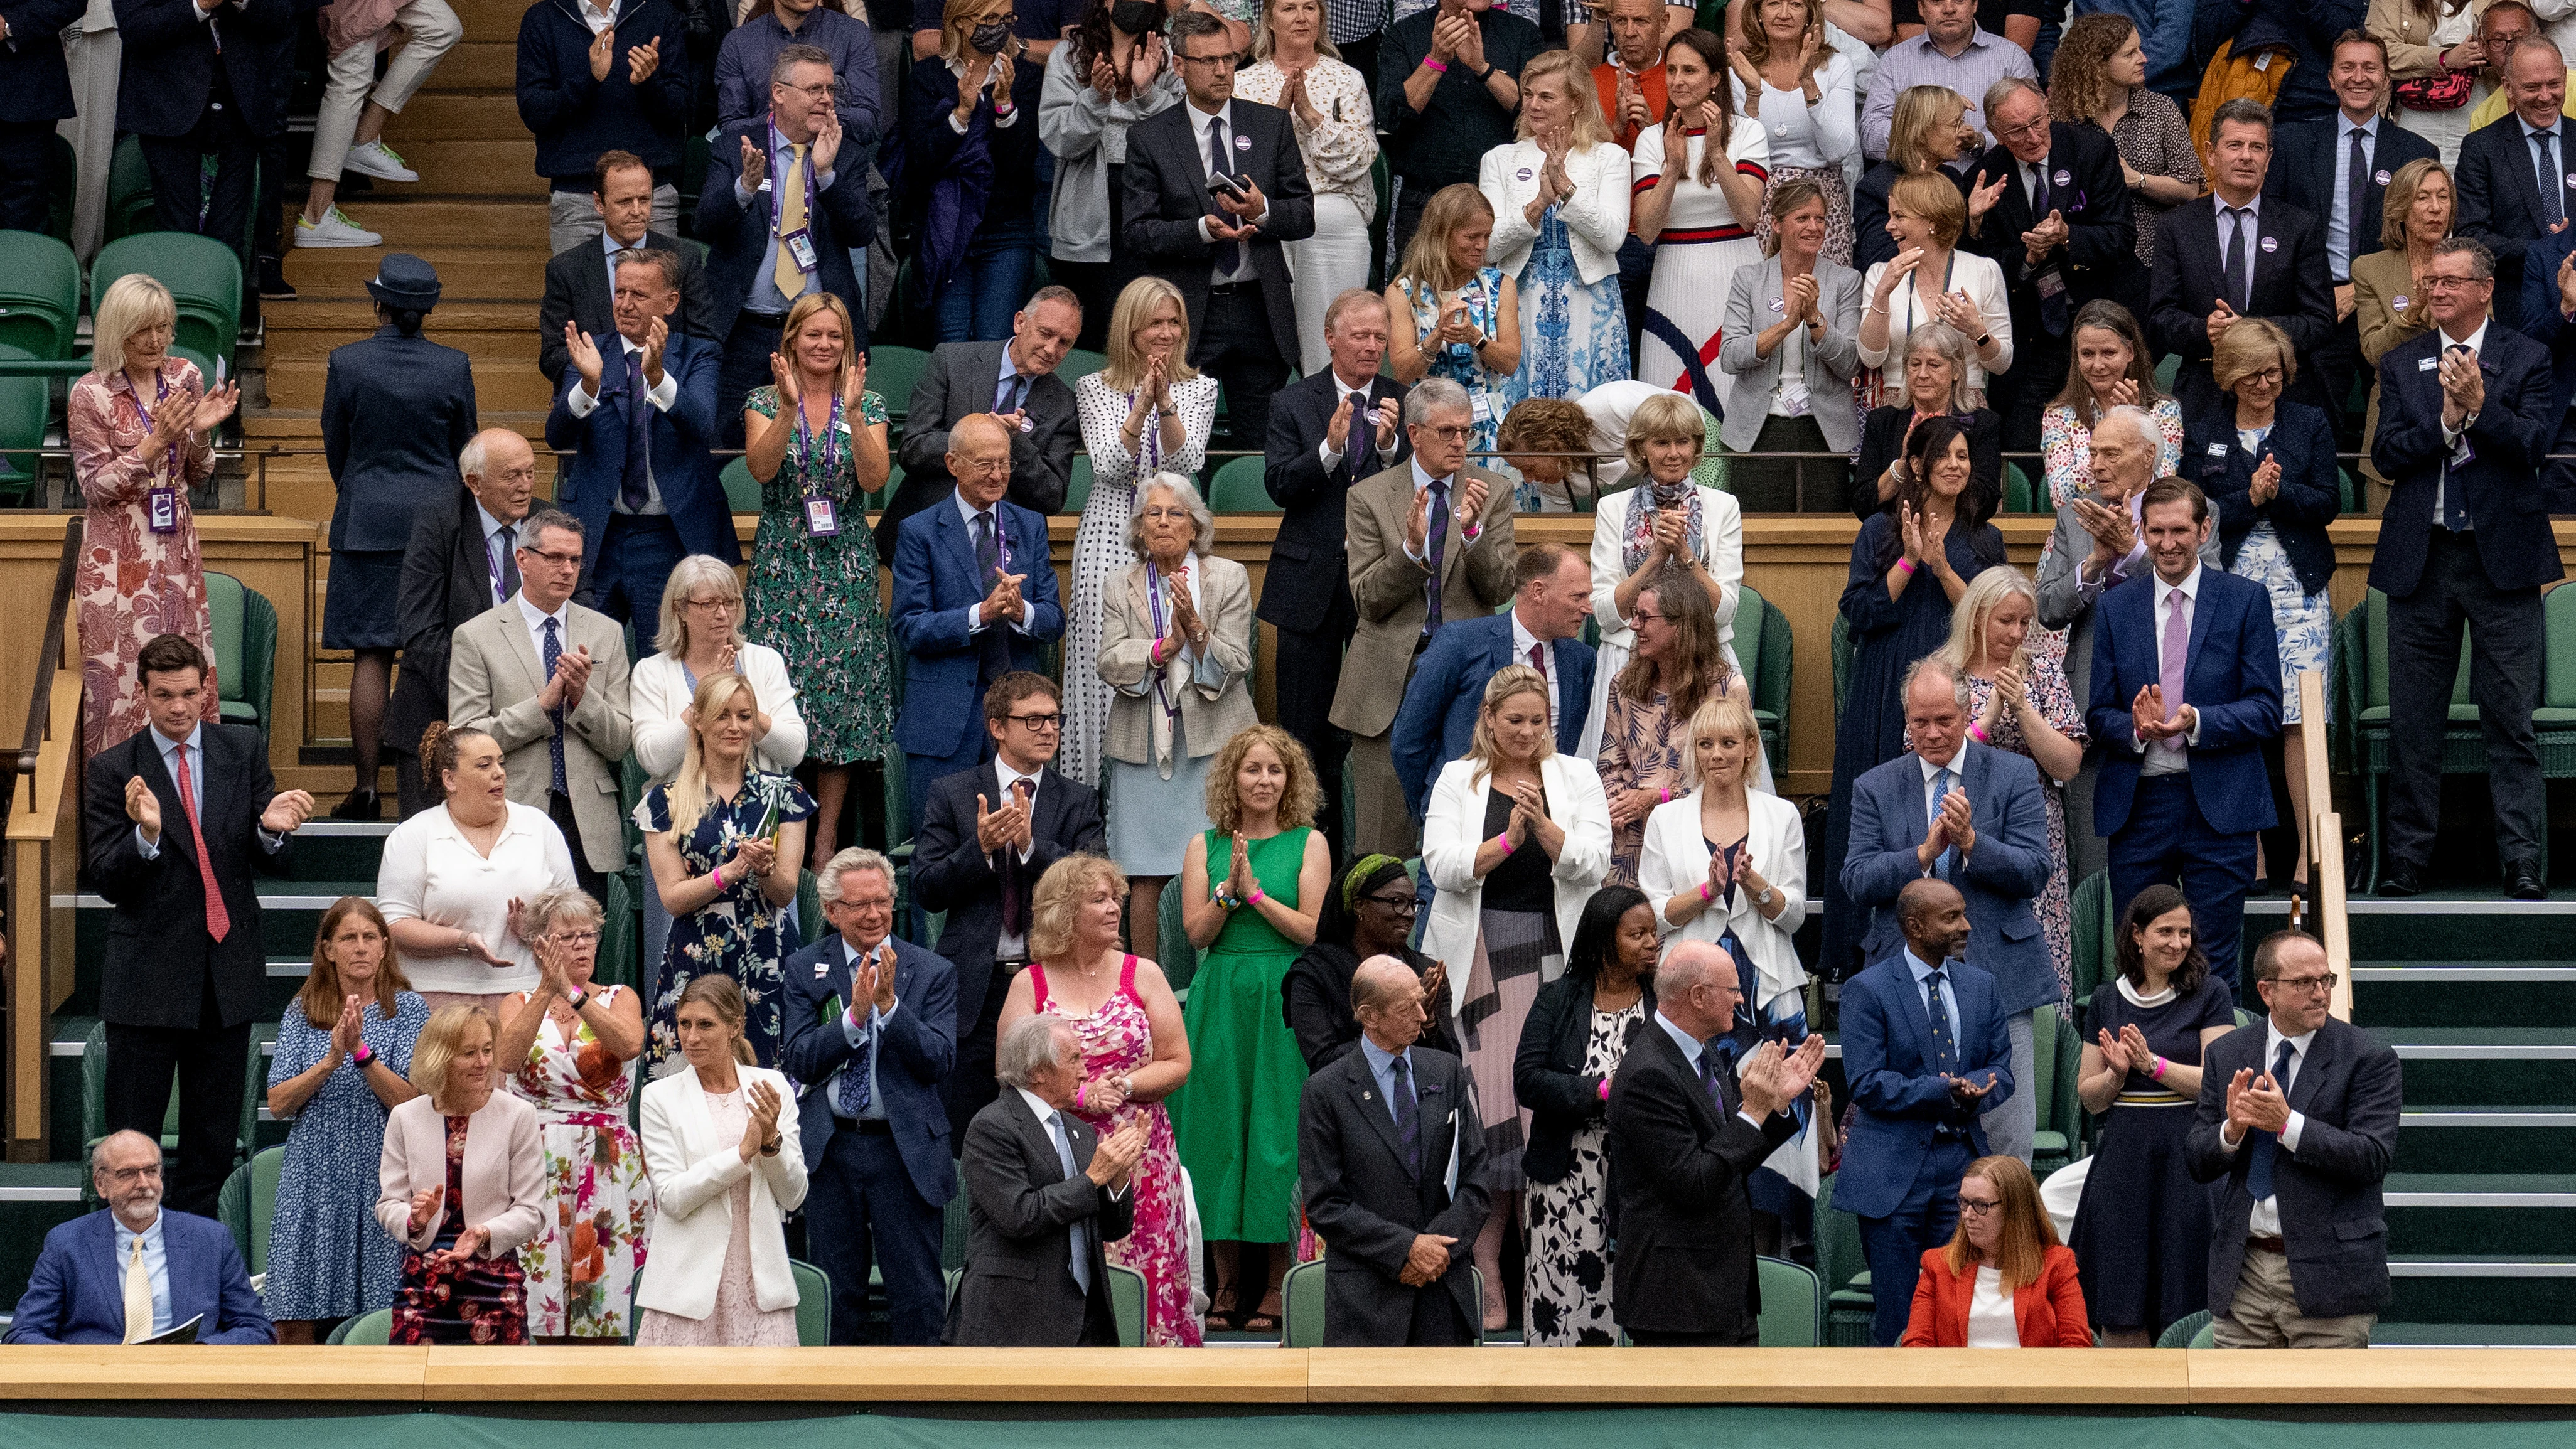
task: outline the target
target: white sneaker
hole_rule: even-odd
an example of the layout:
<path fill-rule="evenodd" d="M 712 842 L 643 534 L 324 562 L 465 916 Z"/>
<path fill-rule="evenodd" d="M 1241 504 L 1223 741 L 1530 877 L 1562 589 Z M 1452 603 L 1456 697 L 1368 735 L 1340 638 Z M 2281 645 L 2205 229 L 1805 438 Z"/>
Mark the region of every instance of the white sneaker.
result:
<path fill-rule="evenodd" d="M 353 171 L 376 179 L 395 182 L 416 182 L 420 179 L 416 172 L 406 167 L 401 157 L 380 141 L 353 145 L 344 156 L 343 171 Z"/>
<path fill-rule="evenodd" d="M 319 223 L 299 216 L 295 224 L 294 245 L 300 248 L 347 248 L 374 247 L 382 244 L 382 235 L 360 228 L 335 206 L 329 209 Z"/>

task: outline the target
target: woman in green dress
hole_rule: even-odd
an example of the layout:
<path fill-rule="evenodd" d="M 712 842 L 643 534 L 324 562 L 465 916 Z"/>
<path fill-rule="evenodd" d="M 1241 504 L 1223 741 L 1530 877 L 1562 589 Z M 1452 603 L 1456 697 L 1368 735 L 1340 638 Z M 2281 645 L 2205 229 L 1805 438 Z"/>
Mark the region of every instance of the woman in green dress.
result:
<path fill-rule="evenodd" d="M 1190 942 L 1205 952 L 1183 1014 L 1195 1067 L 1189 1083 L 1170 1100 L 1181 1163 L 1190 1173 L 1205 1238 L 1218 1249 L 1209 1323 L 1260 1333 L 1277 1332 L 1289 1245 L 1297 1239 L 1298 1119 L 1306 1068 L 1284 1019 L 1282 987 L 1287 971 L 1313 938 L 1330 871 L 1326 840 L 1310 826 L 1320 797 L 1315 772 L 1304 747 L 1276 726 L 1256 725 L 1239 731 L 1220 749 L 1208 772 L 1206 814 L 1215 827 L 1189 841 L 1183 863 L 1184 926 Z M 1266 1260 L 1266 1291 L 1250 1315 L 1238 1261 L 1240 1244 L 1256 1245 Z"/>
<path fill-rule="evenodd" d="M 753 390 L 745 403 L 746 464 L 762 487 L 762 509 L 749 576 L 745 635 L 783 654 L 810 729 L 808 757 L 818 768 L 810 862 L 818 874 L 835 851 L 853 762 L 881 759 L 892 733 L 892 656 L 879 592 L 878 563 L 863 496 L 882 487 L 889 476 L 888 413 L 882 398 L 865 389 L 866 361 L 850 351 L 851 321 L 840 299 L 820 291 L 797 300 L 784 322 L 782 354 L 771 357 L 775 385 Z"/>

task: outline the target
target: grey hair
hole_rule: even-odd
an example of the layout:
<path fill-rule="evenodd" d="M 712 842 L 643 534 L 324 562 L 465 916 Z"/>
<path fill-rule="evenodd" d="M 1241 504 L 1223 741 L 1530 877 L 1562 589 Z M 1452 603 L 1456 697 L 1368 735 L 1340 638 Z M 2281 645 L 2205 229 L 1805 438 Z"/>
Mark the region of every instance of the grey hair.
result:
<path fill-rule="evenodd" d="M 1471 411 L 1471 402 L 1463 386 L 1450 379 L 1431 377 L 1414 385 L 1405 398 L 1404 419 L 1408 425 L 1424 425 L 1434 411 Z"/>
<path fill-rule="evenodd" d="M 781 49 L 769 70 L 769 83 L 773 86 L 787 83 L 795 67 L 802 65 L 821 65 L 828 71 L 833 71 L 833 61 L 829 53 L 817 47 L 803 44 L 792 44 Z"/>
<path fill-rule="evenodd" d="M 2507 66 L 2524 51 L 2537 46 L 2546 48 L 2556 63 L 2564 65 L 2564 54 L 2553 40 L 2536 29 L 2516 43 L 2506 58 Z"/>
<path fill-rule="evenodd" d="M 843 848 L 830 858 L 817 882 L 818 896 L 826 904 L 839 902 L 844 898 L 843 875 L 853 871 L 872 871 L 882 875 L 890 891 L 896 887 L 896 876 L 894 867 L 888 858 L 875 850 L 855 846 Z"/>
<path fill-rule="evenodd" d="M 1964 334 L 1943 321 L 1916 324 L 1907 335 L 1900 366 L 1925 350 L 1936 353 L 1950 363 L 1953 376 L 1951 397 L 1944 400 L 1944 407 L 1955 407 L 1969 388 L 1970 366 L 1969 345 Z"/>
<path fill-rule="evenodd" d="M 1900 702 L 1910 700 L 1911 690 L 1919 677 L 1945 678 L 1950 682 L 1957 706 L 1963 715 L 1972 713 L 1972 694 L 1966 676 L 1938 654 L 1918 658 L 1905 669 L 1900 683 Z"/>
<path fill-rule="evenodd" d="M 2107 409 L 2093 425 L 2092 432 L 2098 433 L 2104 424 L 2116 419 L 2124 423 L 2130 430 L 2135 440 L 2152 451 L 2162 447 L 2162 431 L 2153 415 L 2135 404 L 2122 404 Z"/>
<path fill-rule="evenodd" d="M 744 593 L 732 566 L 709 555 L 691 554 L 679 561 L 668 575 L 659 606 L 658 631 L 652 642 L 656 651 L 674 658 L 683 657 L 688 646 L 686 618 L 681 611 L 685 603 L 702 590 L 711 590 L 727 601 L 740 605 Z"/>
<path fill-rule="evenodd" d="M 586 924 L 596 926 L 604 924 L 604 912 L 598 901 L 576 886 L 554 886 L 539 892 L 521 906 L 517 926 L 523 940 L 533 941 L 543 938 L 561 926 Z"/>
<path fill-rule="evenodd" d="M 93 1174 L 104 1170 L 109 1150 L 128 1138 L 138 1141 L 151 1149 L 157 1162 L 163 1155 L 159 1141 L 151 1135 L 132 1129 L 124 1129 L 108 1134 L 92 1147 L 89 1165 Z"/>
<path fill-rule="evenodd" d="M 550 529 L 568 532 L 577 539 L 585 538 L 585 530 L 580 518 L 570 513 L 550 506 L 535 509 L 521 523 L 518 535 L 518 547 L 534 549 L 545 531 Z"/>
<path fill-rule="evenodd" d="M 2008 76 L 1993 83 L 1984 94 L 1981 110 L 1984 116 L 1991 118 L 2001 102 L 2020 92 L 2027 92 L 2039 100 L 2045 110 L 2047 103 L 2047 94 L 2036 81 L 2026 77 Z"/>
<path fill-rule="evenodd" d="M 2260 126 L 2269 138 L 2273 130 L 2274 122 L 2272 112 L 2260 103 L 2241 96 L 2221 104 L 2214 114 L 2209 132 L 2210 144 L 2214 147 L 2224 125 L 2231 122 Z"/>
<path fill-rule="evenodd" d="M 457 465 L 461 479 L 481 475 L 488 465 L 488 451 L 485 441 L 486 432 L 479 432 L 470 438 L 458 455 Z"/>
<path fill-rule="evenodd" d="M 1203 556 L 1212 552 L 1216 543 L 1212 513 L 1193 481 L 1185 475 L 1170 471 L 1162 471 L 1142 477 L 1135 486 L 1131 519 L 1127 532 L 1127 542 L 1138 558 L 1148 557 L 1144 542 L 1144 506 L 1148 495 L 1158 489 L 1171 493 L 1191 515 L 1193 527 L 1190 553 Z"/>
<path fill-rule="evenodd" d="M 1063 1058 L 1063 1043 L 1073 1035 L 1073 1029 L 1066 1019 L 1051 1012 L 1024 1017 L 1002 1033 L 997 1046 L 995 1072 L 1002 1084 L 1026 1090 L 1037 1072 L 1061 1065 Z"/>
<path fill-rule="evenodd" d="M 2433 256 L 2463 255 L 2468 257 L 2475 277 L 2482 281 L 2493 280 L 2495 259 L 2491 250 L 2476 238 L 2465 235 L 2453 235 L 2436 243 L 2431 251 Z"/>
<path fill-rule="evenodd" d="M 670 250 L 638 247 L 621 250 L 617 255 L 616 268 L 621 271 L 628 266 L 648 266 L 657 271 L 663 289 L 676 291 L 681 287 L 682 266 L 678 254 Z"/>

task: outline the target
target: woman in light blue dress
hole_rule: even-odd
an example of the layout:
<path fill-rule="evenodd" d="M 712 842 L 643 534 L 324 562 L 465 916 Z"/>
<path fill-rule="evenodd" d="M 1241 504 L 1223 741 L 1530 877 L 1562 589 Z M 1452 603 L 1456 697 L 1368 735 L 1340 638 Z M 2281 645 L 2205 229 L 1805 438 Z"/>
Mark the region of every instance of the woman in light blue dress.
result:
<path fill-rule="evenodd" d="M 1467 391 L 1475 433 L 1470 441 L 1470 463 L 1489 467 L 1522 349 L 1518 287 L 1504 271 L 1486 263 L 1496 219 L 1492 205 L 1475 184 L 1457 183 L 1432 196 L 1385 295 L 1391 318 L 1389 361 L 1395 377 L 1409 387 L 1429 376 L 1457 382 Z"/>

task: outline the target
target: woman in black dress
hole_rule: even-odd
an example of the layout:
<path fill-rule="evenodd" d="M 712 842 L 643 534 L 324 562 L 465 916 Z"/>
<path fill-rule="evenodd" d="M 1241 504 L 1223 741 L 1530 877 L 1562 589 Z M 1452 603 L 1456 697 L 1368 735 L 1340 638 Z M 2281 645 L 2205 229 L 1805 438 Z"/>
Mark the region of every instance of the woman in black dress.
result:
<path fill-rule="evenodd" d="M 1351 985 L 1359 964 L 1374 956 L 1388 955 L 1410 966 L 1423 980 L 1429 1019 L 1419 1043 L 1455 1055 L 1460 1052 L 1452 1025 L 1445 967 L 1406 944 L 1419 908 L 1416 886 L 1401 860 L 1379 853 L 1358 860 L 1332 885 L 1319 915 L 1314 942 L 1298 956 L 1282 982 L 1282 1013 L 1311 1074 L 1348 1054 L 1362 1036 L 1351 1005 Z"/>
<path fill-rule="evenodd" d="M 2212 974 L 2194 938 L 2190 905 L 2178 889 L 2160 883 L 2143 889 L 2131 903 L 2118 933 L 2118 975 L 2096 989 L 2085 1018 L 2096 1039 L 2083 1048 L 2078 1085 L 2084 1108 L 2107 1117 L 2080 1200 L 2072 1237 L 2082 1286 L 2105 1347 L 2146 1347 L 2174 1321 L 2206 1308 L 2208 1247 L 2213 1225 L 2209 1195 L 2186 1170 L 2184 1145 L 2200 1090 L 2202 1050 L 2236 1027 L 2232 992 Z"/>

